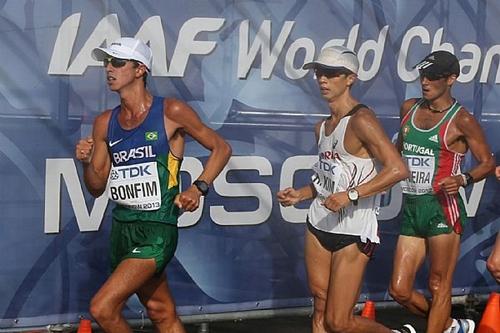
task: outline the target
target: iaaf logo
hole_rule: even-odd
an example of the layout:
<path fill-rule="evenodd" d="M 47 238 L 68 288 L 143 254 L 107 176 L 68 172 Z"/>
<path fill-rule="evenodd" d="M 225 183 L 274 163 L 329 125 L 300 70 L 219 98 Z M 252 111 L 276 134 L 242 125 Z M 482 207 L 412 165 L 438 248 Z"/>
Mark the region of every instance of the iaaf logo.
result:
<path fill-rule="evenodd" d="M 233 54 L 237 54 L 237 79 L 243 79 L 247 77 L 255 62 L 260 62 L 261 79 L 269 79 L 278 62 L 278 58 L 284 57 L 284 74 L 290 79 L 298 79 L 304 77 L 309 71 L 295 65 L 297 57 L 302 59 L 302 50 L 305 50 L 304 62 L 312 61 L 319 50 L 310 38 L 300 38 L 290 41 L 295 21 L 284 21 L 278 34 L 272 32 L 270 20 L 264 20 L 258 28 L 250 26 L 250 20 L 242 20 L 239 26 L 239 34 L 231 35 L 238 40 L 238 50 L 234 50 Z M 160 16 L 152 16 L 144 21 L 135 36 L 150 45 L 153 55 L 152 75 L 157 76 L 183 77 L 189 60 L 192 55 L 204 56 L 211 55 L 220 42 L 226 47 L 234 48 L 235 42 L 225 42 L 226 38 L 215 41 L 195 39 L 209 32 L 219 32 L 226 22 L 226 18 L 195 17 L 186 21 L 179 30 L 177 41 L 169 64 L 167 64 L 166 47 L 163 22 Z M 98 23 L 72 61 L 72 52 L 80 28 L 82 13 L 76 13 L 65 19 L 59 29 L 47 74 L 60 75 L 82 75 L 88 66 L 101 66 L 99 62 L 93 59 L 91 55 L 93 49 L 111 43 L 121 37 L 118 17 L 115 13 L 107 15 Z M 336 45 L 345 45 L 353 50 L 355 45 L 360 45 L 358 57 L 365 66 L 361 67 L 358 76 L 361 80 L 370 80 L 376 75 L 380 68 L 384 48 L 389 26 L 382 27 L 376 40 L 359 41 L 359 23 L 351 27 L 348 38 L 336 38 L 328 41 L 320 48 Z M 412 80 L 416 79 L 418 74 L 415 70 Z M 228 31 L 233 31 L 233 26 L 228 27 Z M 255 37 L 251 40 L 256 29 Z"/>
<path fill-rule="evenodd" d="M 228 54 L 237 54 L 237 79 L 246 79 L 254 63 L 260 63 L 260 77 L 265 80 L 270 78 L 278 63 L 284 63 L 284 75 L 290 79 L 300 79 L 309 72 L 296 64 L 299 59 L 303 63 L 312 61 L 322 48 L 337 45 L 343 45 L 355 51 L 361 64 L 357 77 L 363 81 L 371 80 L 376 76 L 381 67 L 389 26 L 382 26 L 375 39 L 359 40 L 360 24 L 356 24 L 351 27 L 347 38 L 335 38 L 328 40 L 318 47 L 310 37 L 290 37 L 296 21 L 280 21 L 281 27 L 279 33 L 270 33 L 278 29 L 271 29 L 271 20 L 263 20 L 259 27 L 250 26 L 250 20 L 239 21 L 239 32 L 234 34 L 234 24 L 226 24 L 225 18 L 197 17 L 186 20 L 179 30 L 175 47 L 169 65 L 166 56 L 166 43 L 163 23 L 160 16 L 152 16 L 145 20 L 134 36 L 150 44 L 153 54 L 153 64 L 152 75 L 157 76 L 183 77 L 190 57 L 194 55 L 203 56 L 214 55 L 217 46 L 224 48 L 219 55 L 224 57 Z M 486 49 L 483 64 L 480 53 L 472 52 L 472 58 L 465 58 L 460 61 L 462 72 L 458 79 L 459 82 L 471 82 L 480 70 L 480 83 L 486 83 L 498 45 L 494 45 L 490 47 L 468 43 L 457 49 L 450 43 L 443 41 L 444 28 L 438 28 L 432 35 L 426 26 L 415 26 L 402 31 L 400 36 L 395 36 L 395 41 L 401 37 L 401 43 L 397 58 L 397 73 L 403 82 L 412 82 L 418 78 L 418 72 L 407 59 L 407 54 L 414 54 L 417 50 L 426 49 L 430 52 L 439 49 L 447 50 L 462 58 L 458 53 L 460 49 L 467 55 L 471 55 L 470 49 Z M 48 74 L 57 75 L 82 75 L 88 66 L 100 66 L 98 62 L 91 57 L 91 53 L 94 48 L 107 45 L 121 37 L 119 20 L 117 14 L 109 14 L 99 21 L 81 48 L 73 58 L 72 52 L 80 27 L 82 13 L 75 13 L 65 19 L 60 26 L 50 61 Z M 225 24 L 229 35 L 216 41 L 195 39 L 221 30 Z M 500 83 L 500 75 L 496 75 L 495 83 Z M 238 45 L 238 50 L 230 50 L 234 45 Z M 300 24 L 309 25 L 303 19 Z"/>

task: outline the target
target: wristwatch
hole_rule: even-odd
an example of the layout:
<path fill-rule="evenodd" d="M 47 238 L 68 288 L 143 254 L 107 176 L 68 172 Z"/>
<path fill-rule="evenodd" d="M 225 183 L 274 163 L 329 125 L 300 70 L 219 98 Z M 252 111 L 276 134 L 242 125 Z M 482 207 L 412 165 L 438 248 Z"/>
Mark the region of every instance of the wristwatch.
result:
<path fill-rule="evenodd" d="M 347 194 L 350 201 L 355 205 L 357 205 L 358 204 L 359 194 L 357 190 L 353 188 L 354 189 L 350 189 Z"/>
<path fill-rule="evenodd" d="M 201 180 L 195 180 L 193 183 L 194 186 L 199 190 L 202 195 L 202 196 L 206 196 L 208 194 L 209 190 L 209 186 L 205 181 Z"/>
<path fill-rule="evenodd" d="M 466 172 L 464 173 L 462 173 L 461 176 L 463 180 L 463 187 L 465 187 L 473 183 L 474 182 L 473 177 L 469 174 L 471 173 Z"/>

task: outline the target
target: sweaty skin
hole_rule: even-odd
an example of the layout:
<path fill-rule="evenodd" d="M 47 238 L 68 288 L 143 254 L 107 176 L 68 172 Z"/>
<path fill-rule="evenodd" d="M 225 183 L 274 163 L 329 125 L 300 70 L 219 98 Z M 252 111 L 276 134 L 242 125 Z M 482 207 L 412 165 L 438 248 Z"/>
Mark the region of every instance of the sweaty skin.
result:
<path fill-rule="evenodd" d="M 452 231 L 451 233 L 423 238 L 401 235 L 399 236 L 395 252 L 393 273 L 389 292 L 394 299 L 414 313 L 428 318 L 427 333 L 442 332 L 452 324 L 451 313 L 451 294 L 452 280 L 460 248 L 460 235 Z M 452 151 L 463 154 L 470 150 L 477 162 L 476 166 L 468 171 L 476 182 L 484 178 L 493 171 L 494 163 L 482 129 L 477 121 L 463 106 L 451 121 L 445 137 L 447 147 Z M 425 77 L 421 77 L 422 97 L 426 100 L 415 112 L 414 123 L 417 128 L 424 130 L 431 129 L 439 123 L 454 102 L 450 89 L 456 80 L 457 76 L 453 74 L 446 77 L 432 81 Z M 430 262 L 430 270 L 428 280 L 428 285 L 432 298 L 428 299 L 421 293 L 414 289 L 414 283 L 416 275 L 428 254 Z M 449 175 L 438 182 L 439 190 L 451 195 L 456 195 L 463 184 L 463 177 L 459 175 Z M 419 99 L 409 99 L 402 104 L 400 115 L 402 120 Z M 397 147 L 402 152 L 403 138 L 399 135 Z"/>
<path fill-rule="evenodd" d="M 343 332 L 391 333 L 391 330 L 372 320 L 354 315 L 353 308 L 358 300 L 365 268 L 370 258 L 360 251 L 356 242 L 337 251 L 332 252 L 324 248 L 313 234 L 307 229 L 305 239 L 305 257 L 309 287 L 314 297 L 314 310 L 312 324 L 312 333 Z M 367 108 L 361 108 L 349 119 L 344 138 L 344 146 L 351 155 L 364 158 L 375 158 L 381 165 L 381 169 L 373 179 L 356 187 L 360 198 L 372 196 L 387 189 L 408 176 L 408 170 L 395 148 L 384 132 L 373 111 Z M 356 74 L 345 74 L 329 77 L 316 70 L 317 81 L 322 97 L 327 101 L 331 116 L 325 122 L 325 134 L 328 135 L 333 132 L 342 118 L 359 103 L 351 94 L 350 88 L 356 79 Z M 276 196 L 282 206 L 292 206 L 304 200 L 314 198 L 317 194 L 313 184 L 296 189 L 290 187 L 279 191 Z M 331 194 L 321 203 L 332 212 L 336 212 L 352 204 L 345 190 Z M 321 121 L 315 126 L 316 142 L 319 138 Z"/>
<path fill-rule="evenodd" d="M 105 333 L 131 333 L 132 330 L 122 315 L 122 311 L 129 297 L 137 294 L 156 330 L 163 333 L 186 333 L 176 311 L 174 301 L 170 292 L 165 274 L 156 274 L 156 259 L 126 258 L 121 261 L 113 272 L 92 299 L 90 306 L 90 312 Z M 218 134 L 201 122 L 197 114 L 185 103 L 172 98 L 165 98 L 163 106 L 163 119 L 171 153 L 179 159 L 183 159 L 185 138 L 187 134 L 211 152 L 199 179 L 210 185 L 223 168 L 231 156 L 231 148 Z M 153 97 L 146 88 L 143 79 L 147 69 L 144 64 L 128 61 L 124 66 L 115 68 L 110 62 L 105 68 L 109 89 L 120 94 L 121 109 L 118 118 L 119 125 L 125 129 L 133 129 L 140 125 L 146 117 L 152 104 Z M 108 134 L 107 132 L 112 110 L 106 110 L 95 119 L 92 136 L 80 140 L 75 147 L 76 158 L 82 162 L 84 173 L 84 181 L 88 191 L 96 198 L 104 193 L 111 167 L 111 157 L 109 151 Z M 174 204 L 185 211 L 195 211 L 199 205 L 201 193 L 196 186 L 192 185 L 175 197 Z"/>

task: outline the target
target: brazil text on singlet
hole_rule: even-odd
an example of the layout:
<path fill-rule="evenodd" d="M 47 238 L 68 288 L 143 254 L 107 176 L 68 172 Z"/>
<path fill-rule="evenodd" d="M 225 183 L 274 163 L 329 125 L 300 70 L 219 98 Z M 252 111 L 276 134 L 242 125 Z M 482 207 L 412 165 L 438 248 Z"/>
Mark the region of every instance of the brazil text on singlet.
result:
<path fill-rule="evenodd" d="M 461 107 L 459 103 L 455 101 L 451 108 L 435 126 L 426 130 L 418 128 L 414 122 L 416 111 L 425 100 L 421 99 L 413 106 L 403 119 L 401 124 L 402 150 L 402 156 L 406 160 L 411 176 L 401 182 L 403 193 L 414 195 L 420 195 L 437 193 L 440 190 L 438 184 L 441 179 L 460 173 L 460 165 L 464 155 L 450 150 L 447 146 L 445 140 L 445 136 L 450 123 Z"/>
<path fill-rule="evenodd" d="M 113 217 L 120 221 L 152 221 L 176 224 L 178 216 L 178 208 L 173 204 L 175 196 L 179 193 L 179 173 L 181 161 L 171 154 L 164 125 L 163 97 L 154 97 L 148 114 L 142 123 L 134 129 L 127 130 L 122 128 L 118 121 L 120 106 L 113 109 L 108 128 L 108 146 L 111 153 L 112 165 L 108 181 L 107 190 L 109 198 L 117 204 L 113 211 Z"/>

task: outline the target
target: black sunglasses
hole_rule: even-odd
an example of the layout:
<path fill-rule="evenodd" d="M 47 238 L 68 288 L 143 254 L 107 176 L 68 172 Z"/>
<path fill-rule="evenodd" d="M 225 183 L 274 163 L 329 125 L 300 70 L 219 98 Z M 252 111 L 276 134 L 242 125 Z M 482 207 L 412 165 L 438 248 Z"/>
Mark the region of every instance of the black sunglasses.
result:
<path fill-rule="evenodd" d="M 347 75 L 352 74 L 352 72 L 346 69 L 336 69 L 320 68 L 316 68 L 314 71 L 317 78 L 324 76 L 328 78 L 338 77 L 342 75 Z"/>
<path fill-rule="evenodd" d="M 439 80 L 445 78 L 446 78 L 451 75 L 450 74 L 442 73 L 438 73 L 440 74 L 429 72 L 423 71 L 419 71 L 420 77 L 422 78 L 426 78 L 430 81 L 434 81 Z"/>
<path fill-rule="evenodd" d="M 127 62 L 132 60 L 112 57 L 106 57 L 108 58 L 104 58 L 103 61 L 104 67 L 107 67 L 109 63 L 110 64 L 114 67 L 117 68 L 123 67 Z"/>

